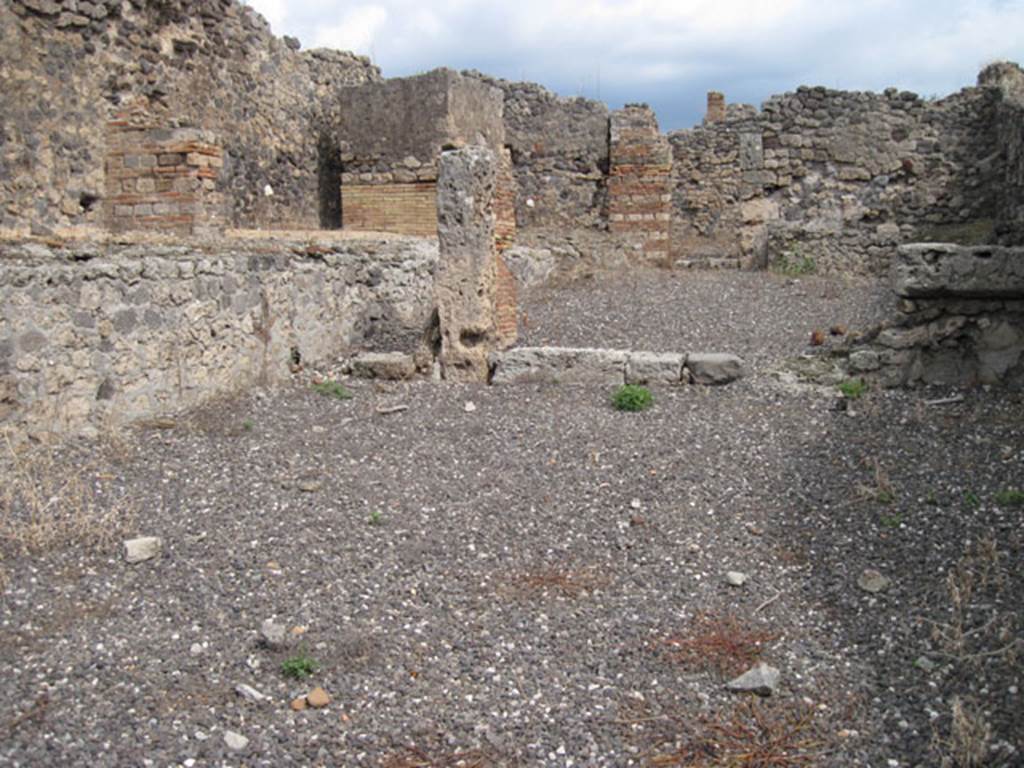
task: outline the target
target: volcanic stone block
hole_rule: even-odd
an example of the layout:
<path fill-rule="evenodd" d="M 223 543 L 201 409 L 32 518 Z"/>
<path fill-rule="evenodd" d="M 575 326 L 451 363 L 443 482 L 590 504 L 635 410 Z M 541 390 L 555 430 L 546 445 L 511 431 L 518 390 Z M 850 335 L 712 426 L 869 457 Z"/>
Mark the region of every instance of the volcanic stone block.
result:
<path fill-rule="evenodd" d="M 686 361 L 686 367 L 695 383 L 715 385 L 729 383 L 743 377 L 743 360 L 735 355 L 719 353 L 690 353 Z"/>
<path fill-rule="evenodd" d="M 363 352 L 352 359 L 350 364 L 352 375 L 363 378 L 372 378 L 392 380 L 401 380 L 408 379 L 414 376 L 416 371 L 416 365 L 412 355 L 399 352 Z"/>
<path fill-rule="evenodd" d="M 435 289 L 441 336 L 440 364 L 444 378 L 457 381 L 486 381 L 489 370 L 488 356 L 497 347 L 496 304 L 497 269 L 496 265 L 494 200 L 497 164 L 495 154 L 485 147 L 468 147 L 441 153 L 437 195 L 440 260 Z"/>
<path fill-rule="evenodd" d="M 523 347 L 492 355 L 491 360 L 493 366 L 492 383 L 499 384 L 538 382 L 554 383 L 588 383 L 617 385 L 624 382 L 628 352 L 602 349 L 542 347 Z"/>

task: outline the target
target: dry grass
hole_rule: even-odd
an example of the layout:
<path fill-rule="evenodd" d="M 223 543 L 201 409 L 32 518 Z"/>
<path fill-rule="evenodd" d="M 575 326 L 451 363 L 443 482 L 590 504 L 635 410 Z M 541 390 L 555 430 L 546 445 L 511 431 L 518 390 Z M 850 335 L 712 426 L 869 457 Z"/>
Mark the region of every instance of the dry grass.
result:
<path fill-rule="evenodd" d="M 506 582 L 507 591 L 518 597 L 538 597 L 557 596 L 567 598 L 576 598 L 593 591 L 606 584 L 606 579 L 599 574 L 595 568 L 590 567 L 576 568 L 567 568 L 551 566 L 520 573 Z"/>
<path fill-rule="evenodd" d="M 664 743 L 650 753 L 647 763 L 652 766 L 681 766 L 689 768 L 797 768 L 821 765 L 825 744 L 817 731 L 814 710 L 806 705 L 752 702 L 746 701 L 737 705 L 729 712 L 715 717 L 703 716 L 691 726 L 678 719 L 676 723 L 677 729 L 683 731 L 674 739 L 671 749 Z"/>
<path fill-rule="evenodd" d="M 723 677 L 734 676 L 743 672 L 759 660 L 765 647 L 777 638 L 777 634 L 763 629 L 755 629 L 746 625 L 734 616 L 701 613 L 696 616 L 684 632 L 659 641 L 659 646 L 665 648 L 670 659 L 691 669 L 712 671 Z"/>
<path fill-rule="evenodd" d="M 933 740 L 933 748 L 941 757 L 941 768 L 979 768 L 990 765 L 992 732 L 982 713 L 971 703 L 966 703 L 959 697 L 954 697 L 952 704 L 952 718 L 948 738 L 942 738 L 937 733 Z"/>
<path fill-rule="evenodd" d="M 98 459 L 83 465 L 70 466 L 50 448 L 16 446 L 7 435 L 3 437 L 4 454 L 0 461 L 5 482 L 0 487 L 0 554 L 35 554 L 72 545 L 88 548 L 104 548 L 112 544 L 130 528 L 134 518 L 134 509 L 123 496 L 103 494 L 104 481 L 112 476 L 103 471 Z"/>

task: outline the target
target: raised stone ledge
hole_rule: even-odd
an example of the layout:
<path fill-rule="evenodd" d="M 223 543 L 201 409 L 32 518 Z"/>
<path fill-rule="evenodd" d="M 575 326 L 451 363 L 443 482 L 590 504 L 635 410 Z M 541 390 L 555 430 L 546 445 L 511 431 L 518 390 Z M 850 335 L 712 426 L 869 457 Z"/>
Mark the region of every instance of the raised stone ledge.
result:
<path fill-rule="evenodd" d="M 908 299 L 944 299 L 953 298 L 976 299 L 1011 299 L 1024 298 L 1024 248 L 995 246 L 962 246 L 940 243 L 923 243 L 900 246 L 893 264 L 893 285 L 897 294 Z"/>
<path fill-rule="evenodd" d="M 539 383 L 620 385 L 625 383 L 644 384 L 681 384 L 690 381 L 701 384 L 726 384 L 743 376 L 743 361 L 734 355 L 697 353 L 691 354 L 598 349 L 592 348 L 520 347 L 490 355 L 491 384 Z"/>

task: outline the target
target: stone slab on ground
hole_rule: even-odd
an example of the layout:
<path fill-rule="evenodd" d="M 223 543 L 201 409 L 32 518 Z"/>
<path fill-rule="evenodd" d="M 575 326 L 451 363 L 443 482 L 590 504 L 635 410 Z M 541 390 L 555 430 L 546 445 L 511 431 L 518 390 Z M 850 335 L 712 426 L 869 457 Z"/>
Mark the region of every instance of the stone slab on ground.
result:
<path fill-rule="evenodd" d="M 584 383 L 623 384 L 629 353 L 625 351 L 585 348 L 539 347 L 522 347 L 491 355 L 492 376 L 491 383 L 500 384 L 543 382 L 551 383 Z"/>
<path fill-rule="evenodd" d="M 416 372 L 416 364 L 412 355 L 399 352 L 364 352 L 354 357 L 350 362 L 351 375 L 361 378 L 372 378 L 392 380 L 405 380 L 413 377 Z"/>
<path fill-rule="evenodd" d="M 695 383 L 709 385 L 727 384 L 740 378 L 744 375 L 744 361 L 736 355 L 724 353 L 690 353 L 687 358 L 685 366 Z"/>
<path fill-rule="evenodd" d="M 659 353 L 641 352 L 629 352 L 626 368 L 626 383 L 639 385 L 659 383 L 678 384 L 682 381 L 682 370 L 686 360 L 686 355 L 682 353 Z"/>

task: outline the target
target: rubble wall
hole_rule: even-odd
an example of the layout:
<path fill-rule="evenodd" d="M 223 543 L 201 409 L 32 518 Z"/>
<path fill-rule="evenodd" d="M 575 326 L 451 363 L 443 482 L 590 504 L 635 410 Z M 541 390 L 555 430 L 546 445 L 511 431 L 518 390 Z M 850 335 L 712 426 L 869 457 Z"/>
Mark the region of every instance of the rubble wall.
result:
<path fill-rule="evenodd" d="M 394 237 L 326 242 L 322 244 L 225 240 L 209 246 L 152 244 L 46 246 L 39 242 L 0 245 L 0 425 L 32 435 L 89 433 L 122 423 L 188 407 L 217 394 L 286 378 L 295 360 L 316 364 L 356 350 L 400 351 L 419 356 L 429 370 L 429 336 L 433 315 L 433 278 L 438 258 L 436 240 Z"/>
<path fill-rule="evenodd" d="M 28 232 L 103 226 L 107 122 L 128 107 L 146 111 L 152 125 L 168 129 L 191 127 L 215 132 L 223 141 L 227 224 L 248 228 L 318 228 L 323 222 L 322 211 L 332 203 L 320 199 L 329 188 L 337 152 L 329 133 L 343 109 L 337 93 L 340 86 L 380 80 L 379 70 L 363 58 L 328 50 L 298 51 L 298 40 L 275 38 L 259 14 L 234 0 L 163 0 L 159 2 L 11 0 L 0 5 L 0 147 L 0 229 Z"/>

